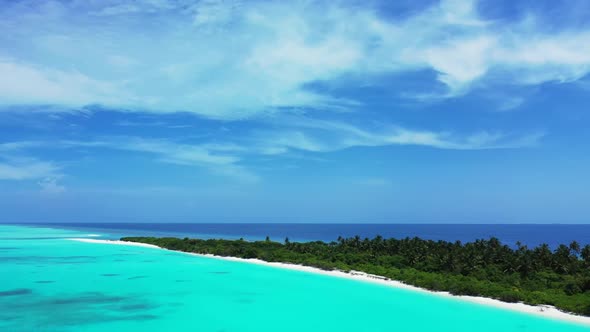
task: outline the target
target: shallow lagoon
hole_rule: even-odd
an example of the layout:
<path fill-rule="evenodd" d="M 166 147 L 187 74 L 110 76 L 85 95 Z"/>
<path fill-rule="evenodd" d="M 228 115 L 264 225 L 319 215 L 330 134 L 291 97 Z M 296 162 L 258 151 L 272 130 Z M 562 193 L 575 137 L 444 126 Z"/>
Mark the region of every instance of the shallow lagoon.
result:
<path fill-rule="evenodd" d="M 0 226 L 0 331 L 169 331 L 173 330 L 194 331 L 356 331 L 443 331 L 565 332 L 590 331 L 589 327 L 471 303 L 429 294 L 340 278 L 246 263 L 194 256 L 157 249 L 76 242 L 66 238 L 87 236 L 82 232 L 58 229 Z"/>

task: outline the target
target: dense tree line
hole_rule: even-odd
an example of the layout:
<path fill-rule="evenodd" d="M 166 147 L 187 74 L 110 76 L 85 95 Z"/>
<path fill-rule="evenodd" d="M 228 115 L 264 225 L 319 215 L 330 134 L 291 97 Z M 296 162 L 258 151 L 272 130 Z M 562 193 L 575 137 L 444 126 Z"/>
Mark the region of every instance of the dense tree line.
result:
<path fill-rule="evenodd" d="M 417 286 L 438 291 L 448 291 L 454 294 L 490 297 L 509 302 L 523 302 L 536 305 L 541 304 L 553 305 L 563 310 L 590 316 L 590 244 L 582 247 L 576 242 L 560 246 L 553 250 L 546 244 L 531 249 L 519 243 L 514 249 L 493 238 L 468 243 L 424 240 L 419 238 L 385 239 L 379 235 L 372 239 L 356 237 L 342 238 L 332 242 L 291 242 L 287 239 L 282 243 L 272 241 L 268 238 L 264 241 L 249 242 L 242 240 L 215 240 L 139 237 L 128 237 L 121 240 L 153 244 L 168 249 L 189 252 L 246 258 L 256 258 L 272 262 L 282 262 L 300 264 L 329 270 L 336 269 L 346 271 L 355 270 L 383 276 Z"/>

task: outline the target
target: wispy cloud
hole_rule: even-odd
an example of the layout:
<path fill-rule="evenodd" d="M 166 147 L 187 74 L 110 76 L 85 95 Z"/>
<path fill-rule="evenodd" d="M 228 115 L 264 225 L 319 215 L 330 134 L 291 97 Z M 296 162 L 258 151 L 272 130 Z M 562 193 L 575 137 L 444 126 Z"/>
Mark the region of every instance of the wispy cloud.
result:
<path fill-rule="evenodd" d="M 46 146 L 45 142 L 37 141 L 21 141 L 17 142 L 0 143 L 0 181 L 36 181 L 43 192 L 50 193 L 57 193 L 65 191 L 65 187 L 57 183 L 63 177 L 62 170 L 62 166 L 52 161 L 41 160 L 37 158 L 22 154 L 25 150 L 40 148 Z"/>
<path fill-rule="evenodd" d="M 239 164 L 242 159 L 235 153 L 245 151 L 246 147 L 230 143 L 218 143 L 182 144 L 169 139 L 161 139 L 121 136 L 113 136 L 86 140 L 57 140 L 8 142 L 0 144 L 0 180 L 31 180 L 42 179 L 39 183 L 44 189 L 61 189 L 57 182 L 61 177 L 61 168 L 51 162 L 45 162 L 29 157 L 2 157 L 1 153 L 10 153 L 16 155 L 32 154 L 31 150 L 40 150 L 71 149 L 75 148 L 119 150 L 152 155 L 157 162 L 186 166 L 199 167 L 206 169 L 213 173 L 247 182 L 257 182 L 260 178 L 255 174 Z M 2 158 L 10 162 L 1 163 Z"/>
<path fill-rule="evenodd" d="M 0 104 L 57 104 L 67 106 L 80 106 L 94 103 L 115 104 L 121 104 L 123 96 L 114 84 L 92 78 L 78 71 L 67 71 L 49 68 L 23 63 L 13 59 L 0 57 Z"/>
<path fill-rule="evenodd" d="M 590 72 L 590 32 L 574 28 L 548 32 L 532 15 L 516 23 L 488 21 L 480 16 L 476 1 L 444 0 L 402 19 L 380 16 L 370 5 L 349 7 L 346 2 L 264 2 L 214 1 L 182 2 L 161 0 L 125 2 L 114 5 L 101 2 L 48 2 L 42 6 L 28 6 L 21 3 L 6 4 L 0 13 L 3 28 L 12 34 L 0 38 L 3 48 L 0 58 L 0 104 L 59 104 L 70 106 L 97 104 L 127 109 L 160 112 L 187 111 L 218 118 L 242 118 L 256 113 L 287 108 L 310 108 L 330 109 L 355 108 L 353 101 L 335 98 L 305 88 L 306 84 L 317 81 L 337 80 L 344 75 L 355 74 L 368 81 L 372 75 L 429 69 L 438 73 L 438 80 L 449 89 L 442 97 L 452 97 L 468 93 L 473 87 L 504 83 L 530 85 L 551 81 L 560 82 L 576 81 Z"/>
<path fill-rule="evenodd" d="M 258 176 L 239 164 L 241 160 L 238 156 L 226 153 L 229 151 L 234 151 L 234 147 L 227 144 L 181 144 L 168 139 L 149 139 L 138 137 L 109 137 L 101 139 L 86 141 L 61 141 L 50 143 L 55 147 L 76 148 L 74 147 L 95 148 L 104 148 L 114 150 L 119 150 L 149 154 L 155 156 L 155 160 L 160 162 L 186 166 L 195 166 L 204 168 L 214 173 L 247 182 L 255 182 L 259 180 Z"/>
<path fill-rule="evenodd" d="M 12 157 L 10 158 L 0 158 L 0 180 L 30 180 L 43 179 L 49 177 L 53 177 L 60 172 L 61 168 L 52 162 L 38 160 L 33 158 L 20 158 Z"/>
<path fill-rule="evenodd" d="M 543 133 L 533 133 L 522 135 L 512 135 L 499 132 L 490 132 L 482 131 L 469 134 L 463 134 L 411 129 L 393 125 L 356 126 L 339 121 L 311 119 L 304 117 L 279 117 L 268 121 L 266 129 L 252 129 L 239 135 L 213 140 L 208 137 L 191 137 L 189 143 L 178 142 L 183 138 L 150 138 L 131 136 L 113 136 L 89 138 L 84 140 L 57 140 L 9 142 L 0 144 L 0 152 L 11 153 L 30 154 L 37 150 L 48 149 L 102 149 L 126 151 L 151 155 L 156 162 L 201 168 L 216 174 L 247 182 L 255 182 L 261 179 L 254 170 L 246 166 L 250 161 L 259 157 L 273 157 L 288 156 L 302 152 L 318 154 L 332 152 L 357 147 L 372 147 L 404 145 L 422 146 L 439 149 L 473 150 L 480 149 L 518 148 L 535 146 L 544 135 Z M 52 163 L 29 159 L 22 162 L 13 159 L 10 163 L 0 164 L 0 179 L 12 179 L 17 180 L 38 179 L 43 180 L 38 183 L 47 189 L 57 191 L 60 187 L 56 181 L 60 179 L 60 168 Z"/>
<path fill-rule="evenodd" d="M 59 177 L 54 176 L 52 177 L 48 177 L 44 178 L 38 182 L 38 184 L 41 188 L 42 193 L 53 194 L 59 194 L 65 192 L 66 190 L 65 186 L 61 185 L 58 183 Z"/>
<path fill-rule="evenodd" d="M 6 154 L 14 151 L 18 151 L 39 146 L 39 145 L 44 146 L 43 142 L 35 141 L 18 141 L 16 142 L 8 142 L 0 143 L 0 156 L 4 156 Z"/>
<path fill-rule="evenodd" d="M 185 165 L 203 164 L 214 165 L 230 165 L 235 163 L 239 160 L 232 156 L 214 154 L 209 150 L 198 145 L 175 144 L 166 140 L 150 140 L 138 138 L 130 138 L 123 142 L 119 141 L 104 143 L 108 147 L 116 149 L 135 151 L 150 153 L 160 156 L 161 160 L 170 163 Z"/>
<path fill-rule="evenodd" d="M 355 147 L 387 146 L 396 145 L 407 145 L 422 146 L 441 149 L 471 150 L 484 149 L 499 149 L 531 147 L 536 145 L 546 135 L 542 132 L 534 132 L 526 134 L 509 134 L 501 132 L 495 132 L 481 131 L 468 134 L 447 132 L 438 132 L 412 129 L 391 125 L 383 125 L 364 128 L 341 122 L 301 118 L 290 118 L 282 122 L 295 128 L 259 132 L 254 135 L 257 145 L 262 153 L 273 154 L 281 154 L 287 152 L 291 149 L 315 152 L 324 152 L 335 151 Z"/>
<path fill-rule="evenodd" d="M 90 146 L 149 153 L 157 156 L 159 161 L 183 165 L 195 165 L 217 170 L 219 173 L 253 179 L 257 177 L 240 164 L 258 156 L 274 156 L 291 155 L 297 152 L 327 153 L 357 147 L 401 146 L 406 145 L 421 146 L 439 149 L 471 150 L 527 148 L 536 146 L 544 136 L 544 132 L 534 132 L 526 134 L 508 134 L 500 132 L 481 131 L 469 134 L 463 134 L 410 129 L 391 125 L 382 125 L 370 127 L 361 127 L 337 121 L 310 119 L 303 117 L 280 117 L 274 125 L 275 129 L 252 130 L 245 134 L 212 143 L 206 140 L 192 144 L 181 144 L 168 140 L 159 140 L 134 137 L 113 137 L 106 140 L 87 142 L 64 142 L 70 146 Z"/>

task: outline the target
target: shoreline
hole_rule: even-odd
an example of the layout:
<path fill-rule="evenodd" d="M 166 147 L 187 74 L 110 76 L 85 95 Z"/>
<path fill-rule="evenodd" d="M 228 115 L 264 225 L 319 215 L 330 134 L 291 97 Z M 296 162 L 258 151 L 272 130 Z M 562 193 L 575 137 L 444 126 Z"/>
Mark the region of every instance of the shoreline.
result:
<path fill-rule="evenodd" d="M 359 271 L 354 271 L 346 272 L 338 270 L 323 270 L 315 267 L 279 262 L 269 262 L 258 259 L 249 259 L 227 256 L 220 256 L 209 254 L 202 254 L 171 250 L 154 245 L 142 243 L 117 240 L 108 240 L 81 238 L 70 238 L 67 240 L 89 243 L 117 245 L 131 246 L 156 249 L 165 250 L 201 257 L 254 264 L 299 271 L 347 279 L 384 285 L 390 287 L 426 293 L 433 295 L 462 300 L 480 305 L 486 305 L 506 310 L 510 310 L 552 319 L 561 320 L 590 326 L 590 317 L 582 316 L 562 311 L 550 305 L 543 305 L 535 306 L 522 303 L 510 303 L 490 298 L 461 295 L 453 295 L 448 292 L 439 292 L 417 287 L 381 276 L 374 275 Z"/>

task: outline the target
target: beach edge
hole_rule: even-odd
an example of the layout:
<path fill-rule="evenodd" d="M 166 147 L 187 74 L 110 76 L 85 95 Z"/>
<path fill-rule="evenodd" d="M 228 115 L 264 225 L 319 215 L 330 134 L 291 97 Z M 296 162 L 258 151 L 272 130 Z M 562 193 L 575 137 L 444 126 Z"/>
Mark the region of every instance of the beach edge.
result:
<path fill-rule="evenodd" d="M 166 249 L 155 245 L 128 241 L 79 238 L 69 238 L 66 240 L 88 243 L 131 246 L 171 251 L 189 255 L 215 259 L 261 265 L 324 275 L 383 285 L 396 288 L 426 293 L 433 295 L 462 300 L 480 305 L 491 306 L 496 308 L 530 314 L 546 318 L 571 322 L 590 326 L 590 317 L 582 316 L 562 311 L 550 305 L 543 305 L 535 306 L 526 304 L 521 302 L 517 303 L 510 303 L 491 298 L 461 295 L 454 295 L 448 292 L 444 292 L 434 291 L 410 285 L 382 276 L 374 275 L 359 271 L 324 270 L 315 267 L 279 262 L 269 262 L 258 259 L 248 259 L 229 256 L 221 256 L 210 254 L 203 254 L 186 252 Z"/>

